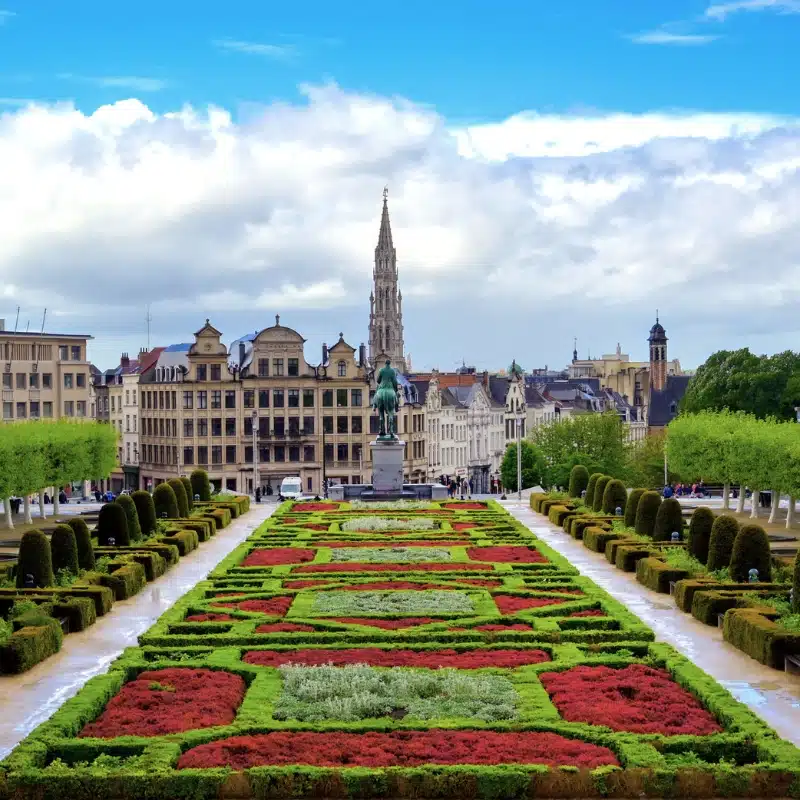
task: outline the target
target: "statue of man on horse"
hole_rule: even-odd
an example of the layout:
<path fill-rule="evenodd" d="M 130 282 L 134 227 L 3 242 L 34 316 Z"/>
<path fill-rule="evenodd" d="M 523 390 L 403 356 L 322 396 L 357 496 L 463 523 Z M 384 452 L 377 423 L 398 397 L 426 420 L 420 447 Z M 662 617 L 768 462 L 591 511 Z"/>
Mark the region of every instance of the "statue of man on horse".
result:
<path fill-rule="evenodd" d="M 395 370 L 391 367 L 389 359 L 379 371 L 377 377 L 377 388 L 371 407 L 379 413 L 379 440 L 397 440 L 397 413 L 399 406 L 399 388 Z"/>

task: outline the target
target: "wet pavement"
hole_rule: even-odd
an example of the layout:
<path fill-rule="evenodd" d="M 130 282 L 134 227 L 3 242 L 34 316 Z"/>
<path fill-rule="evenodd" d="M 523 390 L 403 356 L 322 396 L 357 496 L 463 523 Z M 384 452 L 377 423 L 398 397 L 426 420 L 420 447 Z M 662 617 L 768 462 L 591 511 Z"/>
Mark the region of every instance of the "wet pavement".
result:
<path fill-rule="evenodd" d="M 658 641 L 669 643 L 714 678 L 737 699 L 748 706 L 782 737 L 800 746 L 800 677 L 766 667 L 724 641 L 720 629 L 704 625 L 679 609 L 670 596 L 653 592 L 638 583 L 633 573 L 625 573 L 608 563 L 602 554 L 594 553 L 525 505 L 503 500 L 502 505 L 549 546 L 567 558 L 579 571 L 627 607 L 653 629 Z"/>
<path fill-rule="evenodd" d="M 138 636 L 147 629 L 182 596 L 201 580 L 276 509 L 276 504 L 252 504 L 251 510 L 192 553 L 180 559 L 178 564 L 131 599 L 114 603 L 112 610 L 85 631 L 65 636 L 61 651 L 20 676 L 0 676 L 0 758 L 4 757 L 32 730 L 47 719 L 91 678 L 104 672 L 125 647 L 136 646 Z"/>

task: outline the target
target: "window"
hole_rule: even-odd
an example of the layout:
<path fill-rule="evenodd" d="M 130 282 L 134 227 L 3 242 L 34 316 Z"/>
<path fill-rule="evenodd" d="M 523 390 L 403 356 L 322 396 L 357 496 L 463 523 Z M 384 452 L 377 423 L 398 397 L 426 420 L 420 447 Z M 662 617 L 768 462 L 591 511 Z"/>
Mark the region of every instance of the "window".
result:
<path fill-rule="evenodd" d="M 299 359 L 295 358 L 289 358 L 287 372 L 288 376 L 295 377 L 299 375 Z"/>
<path fill-rule="evenodd" d="M 125 419 L 126 431 L 126 432 L 130 432 L 130 415 L 126 415 Z"/>
<path fill-rule="evenodd" d="M 245 390 L 243 394 L 243 402 L 244 408 L 250 409 L 254 408 L 255 396 L 254 390 Z"/>
<path fill-rule="evenodd" d="M 338 408 L 347 407 L 348 393 L 348 389 L 336 389 L 336 404 Z"/>
<path fill-rule="evenodd" d="M 12 382 L 12 373 L 3 373 L 2 380 L 2 388 L 10 391 L 13 387 Z"/>
<path fill-rule="evenodd" d="M 253 446 L 245 446 L 244 451 L 244 462 L 249 464 L 253 463 Z"/>
<path fill-rule="evenodd" d="M 42 386 L 44 389 L 48 389 L 52 388 L 52 373 L 44 373 L 42 376 Z"/>
<path fill-rule="evenodd" d="M 351 433 L 358 434 L 362 433 L 362 416 L 353 416 L 351 419 Z"/>
<path fill-rule="evenodd" d="M 221 381 L 221 365 L 217 364 L 211 364 L 210 367 L 210 377 L 212 381 Z"/>
<path fill-rule="evenodd" d="M 344 416 L 337 416 L 337 434 L 348 434 L 348 417 Z"/>
<path fill-rule="evenodd" d="M 258 377 L 269 377 L 269 360 L 266 358 L 258 358 Z"/>
<path fill-rule="evenodd" d="M 329 389 L 325 389 L 322 394 L 322 407 L 333 407 L 333 390 Z"/>
<path fill-rule="evenodd" d="M 315 459 L 315 449 L 313 445 L 304 446 L 303 451 L 303 460 L 306 462 L 313 462 Z"/>
<path fill-rule="evenodd" d="M 287 395 L 287 404 L 289 408 L 299 408 L 300 404 L 300 394 L 298 389 L 289 389 Z"/>
<path fill-rule="evenodd" d="M 52 402 L 46 400 L 43 404 L 43 418 L 53 418 L 53 409 Z"/>
<path fill-rule="evenodd" d="M 64 389 L 72 389 L 74 384 L 74 379 L 73 373 L 66 373 L 63 375 L 64 383 Z"/>
<path fill-rule="evenodd" d="M 197 435 L 203 437 L 208 436 L 208 418 L 201 418 L 197 420 Z"/>
<path fill-rule="evenodd" d="M 347 461 L 349 453 L 349 446 L 345 443 L 341 443 L 337 445 L 337 461 Z"/>
<path fill-rule="evenodd" d="M 59 360 L 64 361 L 68 360 L 69 354 L 69 350 L 68 346 L 64 345 L 59 347 Z"/>
<path fill-rule="evenodd" d="M 370 421 L 369 430 L 370 434 L 379 434 L 379 417 L 376 415 L 370 415 Z"/>
<path fill-rule="evenodd" d="M 281 359 L 273 359 L 273 376 L 280 377 L 284 375 L 284 359 L 280 358 Z"/>
<path fill-rule="evenodd" d="M 76 386 L 79 388 L 86 388 L 86 373 L 76 373 Z M 126 404 L 127 402 L 127 397 L 126 398 Z M 127 395 L 127 391 L 126 394 Z"/>
<path fill-rule="evenodd" d="M 3 402 L 3 419 L 13 419 L 13 402 Z"/>
<path fill-rule="evenodd" d="M 345 361 L 342 360 L 337 363 L 337 376 L 342 378 L 347 376 L 347 365 Z"/>
<path fill-rule="evenodd" d="M 162 437 L 165 435 L 165 422 L 163 418 L 158 420 L 159 435 Z"/>
<path fill-rule="evenodd" d="M 253 421 L 252 417 L 248 416 L 244 418 L 244 436 L 252 436 L 253 432 Z"/>
<path fill-rule="evenodd" d="M 230 437 L 236 435 L 236 417 L 227 417 L 225 423 L 225 435 Z"/>
<path fill-rule="evenodd" d="M 185 390 L 183 393 L 183 408 L 190 410 L 193 408 L 193 392 Z"/>
<path fill-rule="evenodd" d="M 16 417 L 19 419 L 23 419 L 27 417 L 27 404 L 24 402 L 16 402 Z"/>
<path fill-rule="evenodd" d="M 197 463 L 204 465 L 208 464 L 208 446 L 199 446 L 197 449 Z"/>
<path fill-rule="evenodd" d="M 236 394 L 235 390 L 225 390 L 225 409 L 236 409 Z"/>
<path fill-rule="evenodd" d="M 284 408 L 284 391 L 281 389 L 274 389 L 273 392 L 273 408 Z"/>
<path fill-rule="evenodd" d="M 220 390 L 213 390 L 211 393 L 211 409 L 221 409 L 222 405 L 222 394 Z"/>
<path fill-rule="evenodd" d="M 194 465 L 194 447 L 183 447 L 183 461 L 184 465 Z"/>
<path fill-rule="evenodd" d="M 328 444 L 326 443 L 324 447 L 324 459 L 325 463 L 332 462 L 334 459 L 334 448 L 333 444 Z"/>
<path fill-rule="evenodd" d="M 269 399 L 270 394 L 268 389 L 260 389 L 259 392 L 259 408 L 269 408 L 270 404 Z"/>
<path fill-rule="evenodd" d="M 26 389 L 27 383 L 27 377 L 26 373 L 16 373 L 16 388 L 22 390 Z"/>
<path fill-rule="evenodd" d="M 274 428 L 274 432 L 275 436 L 284 436 L 285 432 L 285 421 L 284 417 L 275 417 L 273 422 Z"/>
<path fill-rule="evenodd" d="M 207 381 L 207 365 L 203 364 L 199 364 L 196 368 L 196 377 L 198 381 Z"/>
<path fill-rule="evenodd" d="M 236 445 L 226 445 L 225 450 L 225 464 L 235 464 L 237 460 L 237 450 Z"/>
<path fill-rule="evenodd" d="M 71 357 L 73 361 L 81 361 L 81 348 L 78 344 L 77 346 L 71 346 Z"/>
<path fill-rule="evenodd" d="M 40 418 L 40 403 L 37 401 L 30 401 L 30 418 Z"/>
<path fill-rule="evenodd" d="M 64 412 L 65 416 L 70 417 L 74 416 L 74 401 L 65 401 L 64 406 Z"/>
<path fill-rule="evenodd" d="M 208 394 L 207 391 L 197 391 L 197 409 L 207 409 L 208 406 L 207 399 Z"/>
<path fill-rule="evenodd" d="M 194 437 L 194 419 L 184 419 L 183 433 L 184 437 L 190 438 Z"/>
<path fill-rule="evenodd" d="M 260 417 L 258 420 L 258 429 L 259 435 L 264 437 L 269 436 L 270 432 L 269 427 L 270 420 L 269 417 Z M 280 432 L 283 433 L 283 421 L 281 418 L 280 423 Z M 277 422 L 276 424 L 276 430 L 277 428 Z"/>
<path fill-rule="evenodd" d="M 303 389 L 303 407 L 308 408 L 314 407 L 314 389 Z"/>
<path fill-rule="evenodd" d="M 326 416 L 322 418 L 323 426 L 323 432 L 326 434 L 333 434 L 333 416 Z"/>
<path fill-rule="evenodd" d="M 299 446 L 290 446 L 288 456 L 289 454 L 289 462 L 300 462 L 300 450 Z"/>
<path fill-rule="evenodd" d="M 352 445 L 352 460 L 360 462 L 362 458 L 363 446 L 357 443 Z"/>
<path fill-rule="evenodd" d="M 77 417 L 86 417 L 86 401 L 77 401 Z"/>
<path fill-rule="evenodd" d="M 259 461 L 262 463 L 266 463 L 270 461 L 270 448 L 267 446 L 263 446 L 259 448 Z"/>
<path fill-rule="evenodd" d="M 279 462 L 285 462 L 285 447 L 281 446 L 276 446 L 274 449 L 274 461 Z"/>
<path fill-rule="evenodd" d="M 313 435 L 315 428 L 315 418 L 312 416 L 303 416 L 303 434 L 308 435 Z"/>
<path fill-rule="evenodd" d="M 222 418 L 211 418 L 211 435 L 214 437 L 218 437 L 222 435 Z"/>
<path fill-rule="evenodd" d="M 362 407 L 362 389 L 351 389 L 351 407 Z"/>
<path fill-rule="evenodd" d="M 300 422 L 299 417 L 289 417 L 288 423 L 289 427 L 289 436 L 299 436 L 300 432 Z"/>

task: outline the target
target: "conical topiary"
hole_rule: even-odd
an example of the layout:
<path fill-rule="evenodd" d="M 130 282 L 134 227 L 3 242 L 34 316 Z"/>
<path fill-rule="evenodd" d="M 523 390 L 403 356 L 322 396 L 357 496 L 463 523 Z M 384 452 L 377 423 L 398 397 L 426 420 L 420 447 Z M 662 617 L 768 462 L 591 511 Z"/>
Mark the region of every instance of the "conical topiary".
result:
<path fill-rule="evenodd" d="M 750 569 L 757 569 L 759 582 L 770 582 L 772 577 L 770 544 L 766 533 L 760 525 L 746 525 L 740 529 L 734 540 L 730 564 L 730 572 L 732 580 L 739 582 L 748 582 Z"/>
<path fill-rule="evenodd" d="M 153 495 L 153 499 L 157 519 L 167 518 L 174 519 L 179 517 L 179 511 L 174 490 L 168 483 L 163 483 L 156 486 Z"/>
<path fill-rule="evenodd" d="M 140 490 L 134 492 L 131 497 L 135 505 L 141 531 L 144 538 L 148 538 L 154 534 L 156 530 L 156 512 L 154 502 L 150 493 L 146 491 Z"/>
<path fill-rule="evenodd" d="M 125 513 L 128 525 L 129 538 L 131 542 L 141 541 L 142 537 L 142 532 L 135 503 L 130 495 L 121 495 L 114 501 L 122 507 Z"/>
<path fill-rule="evenodd" d="M 635 528 L 636 515 L 640 499 L 645 494 L 646 490 L 642 488 L 637 488 L 632 490 L 628 496 L 627 503 L 625 507 L 624 523 L 627 528 Z"/>
<path fill-rule="evenodd" d="M 194 494 L 191 483 L 190 478 L 183 476 L 179 479 L 183 484 L 187 499 L 189 513 L 193 512 L 194 504 Z"/>
<path fill-rule="evenodd" d="M 602 511 L 603 499 L 606 486 L 611 479 L 611 477 L 606 475 L 602 475 L 596 482 L 593 496 L 592 507 L 593 511 L 598 512 Z"/>
<path fill-rule="evenodd" d="M 57 574 L 60 570 L 64 569 L 77 576 L 79 570 L 79 564 L 76 539 L 73 529 L 68 525 L 59 525 L 53 532 L 50 540 L 53 570 Z"/>
<path fill-rule="evenodd" d="M 87 523 L 80 517 L 73 517 L 69 519 L 67 524 L 71 527 L 75 535 L 79 569 L 87 570 L 93 570 L 95 567 L 95 560 L 94 551 L 92 545 L 91 536 Z"/>
<path fill-rule="evenodd" d="M 211 487 L 207 471 L 200 469 L 196 469 L 191 474 L 190 479 L 193 495 L 199 495 L 200 501 L 209 501 L 211 498 Z"/>
<path fill-rule="evenodd" d="M 98 517 L 97 532 L 99 546 L 112 546 L 121 547 L 130 545 L 127 517 L 123 507 L 115 502 L 110 502 L 101 507 Z"/>
<path fill-rule="evenodd" d="M 580 498 L 582 492 L 587 489 L 589 478 L 589 473 L 585 466 L 578 464 L 573 467 L 570 473 L 569 486 L 569 496 L 575 498 Z"/>
<path fill-rule="evenodd" d="M 682 508 L 679 502 L 676 498 L 672 497 L 664 499 L 660 505 L 657 513 L 653 535 L 653 541 L 670 541 L 672 538 L 672 532 L 678 532 L 682 539 L 683 530 L 683 519 Z"/>
<path fill-rule="evenodd" d="M 604 492 L 602 506 L 602 511 L 607 514 L 616 514 L 616 509 L 619 507 L 624 515 L 628 498 L 627 490 L 623 482 L 616 479 L 611 479 L 606 485 Z"/>
<path fill-rule="evenodd" d="M 710 538 L 714 520 L 714 515 L 712 511 L 705 507 L 699 507 L 694 512 L 690 520 L 688 535 L 688 549 L 690 554 L 703 564 L 707 563 Z"/>
<path fill-rule="evenodd" d="M 730 564 L 732 554 L 733 544 L 739 530 L 738 521 L 731 515 L 720 515 L 713 522 L 709 544 L 708 559 L 706 563 L 708 571 L 715 571 L 727 568 Z"/>
<path fill-rule="evenodd" d="M 178 511 L 178 517 L 185 518 L 189 516 L 189 512 L 188 501 L 186 495 L 185 488 L 182 481 L 178 478 L 173 478 L 168 481 L 169 486 L 172 488 L 175 495 Z"/>
<path fill-rule="evenodd" d="M 34 588 L 45 588 L 54 585 L 54 577 L 50 542 L 42 531 L 32 530 L 23 534 L 20 544 L 18 558 L 16 584 L 18 588 L 24 588 L 28 582 L 32 582 Z"/>
<path fill-rule="evenodd" d="M 661 504 L 661 495 L 655 491 L 646 491 L 639 499 L 635 520 L 635 533 L 642 536 L 652 537 L 655 529 L 656 520 L 657 514 Z"/>
<path fill-rule="evenodd" d="M 598 480 L 602 477 L 602 473 L 593 473 L 590 477 L 587 485 L 586 494 L 584 498 L 584 505 L 589 508 L 592 508 L 594 499 L 595 489 Z"/>

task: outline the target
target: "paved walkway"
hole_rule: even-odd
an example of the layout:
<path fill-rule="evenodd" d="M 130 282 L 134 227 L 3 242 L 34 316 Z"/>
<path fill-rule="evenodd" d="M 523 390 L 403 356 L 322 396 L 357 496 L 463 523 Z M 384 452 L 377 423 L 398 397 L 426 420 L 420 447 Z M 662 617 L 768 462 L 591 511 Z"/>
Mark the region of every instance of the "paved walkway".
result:
<path fill-rule="evenodd" d="M 238 519 L 188 556 L 181 558 L 178 564 L 131 599 L 114 603 L 112 610 L 85 631 L 66 636 L 60 652 L 20 676 L 0 676 L 0 758 L 4 758 L 28 733 L 47 719 L 91 678 L 104 672 L 126 647 L 136 646 L 138 636 L 147 629 L 184 594 L 207 576 L 209 572 L 275 510 L 276 504 L 253 504 L 249 513 Z"/>
<path fill-rule="evenodd" d="M 747 705 L 783 737 L 800 746 L 800 678 L 764 666 L 723 640 L 721 630 L 705 625 L 678 609 L 671 597 L 650 591 L 636 581 L 634 574 L 622 572 L 607 562 L 602 554 L 594 553 L 526 506 L 509 500 L 501 504 L 547 544 L 567 558 L 576 568 L 636 614 L 654 630 L 657 640 L 669 643 L 713 677 L 739 700 Z"/>

